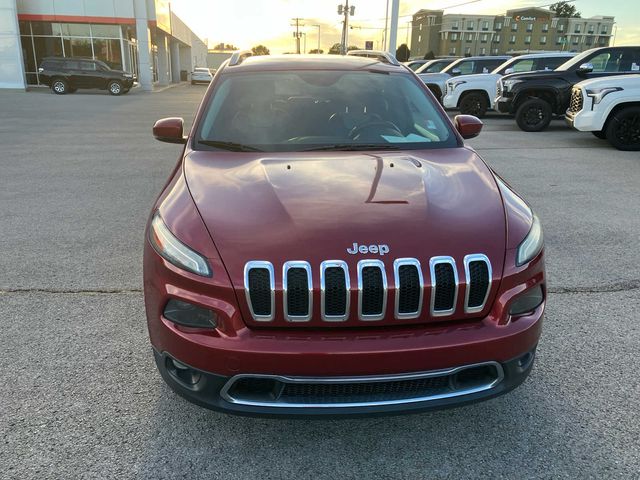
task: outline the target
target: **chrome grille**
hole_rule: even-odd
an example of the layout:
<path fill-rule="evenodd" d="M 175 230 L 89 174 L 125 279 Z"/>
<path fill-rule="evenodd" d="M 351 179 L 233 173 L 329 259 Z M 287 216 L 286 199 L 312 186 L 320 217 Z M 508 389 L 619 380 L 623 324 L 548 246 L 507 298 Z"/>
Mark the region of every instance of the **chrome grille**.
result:
<path fill-rule="evenodd" d="M 577 113 L 581 111 L 583 107 L 583 99 L 582 90 L 579 88 L 574 88 L 571 95 L 569 107 L 569 111 L 573 113 Z"/>
<path fill-rule="evenodd" d="M 461 266 L 459 273 L 455 258 L 448 256 L 432 257 L 429 261 L 428 273 L 424 273 L 420 262 L 414 258 L 400 258 L 393 261 L 392 295 L 394 318 L 398 320 L 431 317 L 448 317 L 456 314 L 460 284 L 464 290 L 464 313 L 461 305 L 459 313 L 469 314 L 483 312 L 489 297 L 492 283 L 492 268 L 488 257 L 482 254 L 472 254 L 464 257 L 464 274 Z M 320 265 L 320 299 L 320 322 L 373 321 L 383 320 L 387 315 L 387 304 L 389 289 L 385 263 L 376 259 L 365 259 L 357 263 L 357 311 L 351 309 L 351 285 L 348 264 L 341 260 L 323 261 Z M 307 261 L 288 261 L 282 265 L 282 300 L 275 301 L 275 278 L 273 265 L 266 261 L 251 261 L 246 264 L 244 274 L 245 295 L 250 313 L 253 319 L 260 322 L 273 322 L 278 311 L 286 322 L 313 322 L 314 289 L 313 284 L 313 268 Z M 427 300 L 429 307 L 426 312 L 423 308 L 425 292 L 429 296 Z M 428 275 L 430 282 L 426 284 L 424 275 Z M 317 319 L 313 324 L 319 324 Z"/>
<path fill-rule="evenodd" d="M 496 97 L 498 97 L 502 96 L 502 92 L 503 90 L 502 81 L 500 80 L 498 80 L 496 84 Z"/>

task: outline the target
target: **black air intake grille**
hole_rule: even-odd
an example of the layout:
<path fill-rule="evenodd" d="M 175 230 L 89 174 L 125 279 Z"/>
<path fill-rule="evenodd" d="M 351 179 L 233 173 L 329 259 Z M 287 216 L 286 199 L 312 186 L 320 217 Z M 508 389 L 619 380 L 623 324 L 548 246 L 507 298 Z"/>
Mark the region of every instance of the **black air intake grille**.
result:
<path fill-rule="evenodd" d="M 456 288 L 454 269 L 453 265 L 446 263 L 439 263 L 434 266 L 435 278 L 435 292 L 433 292 L 434 298 L 433 308 L 435 312 L 442 311 L 447 311 L 453 309 L 454 307 Z"/>
<path fill-rule="evenodd" d="M 383 313 L 384 295 L 385 293 L 382 270 L 378 267 L 372 266 L 365 266 L 362 270 L 362 302 L 361 311 L 362 315 L 379 315 Z"/>
<path fill-rule="evenodd" d="M 255 315 L 266 316 L 270 316 L 272 311 L 271 298 L 270 271 L 266 268 L 252 268 L 248 273 L 248 283 L 250 300 L 252 309 Z"/>
<path fill-rule="evenodd" d="M 345 271 L 339 267 L 328 267 L 325 271 L 325 302 L 324 311 L 326 316 L 342 316 L 346 314 L 346 294 L 347 296 L 346 286 Z"/>
<path fill-rule="evenodd" d="M 468 302 L 467 306 L 471 308 L 482 306 L 489 286 L 489 270 L 487 264 L 483 261 L 473 261 L 469 263 L 469 284 L 467 287 L 469 290 Z"/>
<path fill-rule="evenodd" d="M 413 313 L 418 311 L 420 306 L 420 296 L 421 290 L 420 279 L 418 269 L 415 265 L 401 265 L 398 270 L 399 284 L 399 291 L 398 312 L 401 314 Z"/>
<path fill-rule="evenodd" d="M 287 269 L 287 311 L 289 316 L 305 316 L 309 315 L 309 288 L 307 271 L 303 268 L 294 268 Z"/>

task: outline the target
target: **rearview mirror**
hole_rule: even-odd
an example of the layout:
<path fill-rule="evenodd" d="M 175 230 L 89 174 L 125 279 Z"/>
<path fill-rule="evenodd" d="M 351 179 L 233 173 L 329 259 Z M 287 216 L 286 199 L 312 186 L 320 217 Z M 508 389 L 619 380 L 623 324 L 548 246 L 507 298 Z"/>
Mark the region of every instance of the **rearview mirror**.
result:
<path fill-rule="evenodd" d="M 454 75 L 460 75 L 462 73 L 460 69 L 461 68 L 454 68 L 451 70 L 451 74 Z"/>
<path fill-rule="evenodd" d="M 582 63 L 577 70 L 577 73 L 583 74 L 590 73 L 592 72 L 594 68 L 593 64 L 589 63 Z"/>
<path fill-rule="evenodd" d="M 512 67 L 510 67 L 506 69 L 504 73 L 506 75 L 516 72 L 514 71 L 516 70 Z"/>
<path fill-rule="evenodd" d="M 156 139 L 163 142 L 181 144 L 186 143 L 186 137 L 183 136 L 183 130 L 184 120 L 179 117 L 168 117 L 156 121 L 153 127 L 153 134 Z"/>
<path fill-rule="evenodd" d="M 454 119 L 454 125 L 456 129 L 462 137 L 464 139 L 468 139 L 473 138 L 478 136 L 483 126 L 483 122 L 475 116 L 469 115 L 457 115 Z"/>

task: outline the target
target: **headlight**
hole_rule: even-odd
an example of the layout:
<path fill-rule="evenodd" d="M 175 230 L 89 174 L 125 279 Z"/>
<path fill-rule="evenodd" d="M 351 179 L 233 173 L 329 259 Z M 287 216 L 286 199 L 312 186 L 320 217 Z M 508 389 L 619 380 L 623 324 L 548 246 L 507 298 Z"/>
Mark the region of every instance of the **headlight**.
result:
<path fill-rule="evenodd" d="M 156 213 L 151 223 L 149 236 L 151 244 L 158 253 L 160 255 L 175 266 L 199 275 L 207 277 L 211 277 L 212 273 L 207 261 L 205 258 L 185 245 L 176 238 L 166 226 L 158 213 Z"/>
<path fill-rule="evenodd" d="M 520 83 L 524 80 L 512 79 L 508 79 L 503 81 L 504 90 L 506 91 L 510 91 L 513 87 L 515 84 Z"/>
<path fill-rule="evenodd" d="M 587 89 L 586 92 L 589 97 L 593 98 L 593 103 L 596 104 L 600 103 L 604 97 L 610 93 L 616 92 L 618 91 L 622 91 L 623 89 L 619 87 L 605 87 L 607 88 L 591 89 Z"/>
<path fill-rule="evenodd" d="M 448 82 L 449 89 L 450 89 L 452 93 L 457 87 L 463 84 L 467 83 L 467 82 L 463 80 L 459 80 L 459 81 L 452 82 Z"/>
<path fill-rule="evenodd" d="M 543 234 L 540 222 L 537 216 L 534 213 L 533 218 L 533 222 L 528 234 L 519 246 L 517 250 L 516 265 L 520 266 L 532 260 L 541 250 L 543 246 Z"/>

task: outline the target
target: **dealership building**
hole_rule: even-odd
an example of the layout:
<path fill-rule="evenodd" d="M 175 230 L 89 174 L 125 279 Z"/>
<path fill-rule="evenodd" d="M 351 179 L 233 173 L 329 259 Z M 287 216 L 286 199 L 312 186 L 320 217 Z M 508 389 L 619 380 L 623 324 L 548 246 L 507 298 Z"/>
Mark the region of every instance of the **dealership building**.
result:
<path fill-rule="evenodd" d="M 543 51 L 566 51 L 579 52 L 596 47 L 610 46 L 615 20 L 613 16 L 597 16 L 586 18 L 574 18 L 556 17 L 553 11 L 542 8 L 530 7 L 509 10 L 502 15 L 446 14 L 441 10 L 421 10 L 413 14 L 410 52 L 412 57 L 421 57 L 430 52 L 437 56 L 459 56 L 504 54 Z"/>
<path fill-rule="evenodd" d="M 21 88 L 40 84 L 38 69 L 44 57 L 84 57 L 102 60 L 113 68 L 133 73 L 143 90 L 152 90 L 155 85 L 165 85 L 178 82 L 195 67 L 207 65 L 207 45 L 191 31 L 185 23 L 172 12 L 168 0 L 0 0 L 0 88 Z"/>

